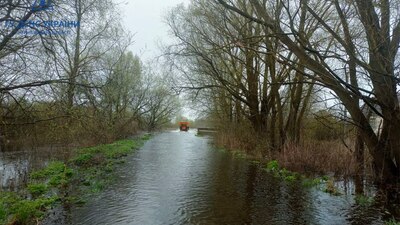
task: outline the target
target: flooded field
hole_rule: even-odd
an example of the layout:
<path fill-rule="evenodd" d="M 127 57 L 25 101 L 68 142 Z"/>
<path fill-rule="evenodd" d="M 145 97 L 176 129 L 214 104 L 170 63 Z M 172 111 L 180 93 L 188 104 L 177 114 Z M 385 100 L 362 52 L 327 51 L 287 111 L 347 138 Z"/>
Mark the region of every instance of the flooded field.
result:
<path fill-rule="evenodd" d="M 40 169 L 47 165 L 48 162 L 56 160 L 65 161 L 70 157 L 70 151 L 67 151 L 66 148 L 56 147 L 43 147 L 41 148 L 23 148 L 11 151 L 4 152 L 0 152 L 0 190 L 5 191 L 17 191 L 21 186 L 25 184 L 28 178 L 29 172 L 35 170 Z"/>

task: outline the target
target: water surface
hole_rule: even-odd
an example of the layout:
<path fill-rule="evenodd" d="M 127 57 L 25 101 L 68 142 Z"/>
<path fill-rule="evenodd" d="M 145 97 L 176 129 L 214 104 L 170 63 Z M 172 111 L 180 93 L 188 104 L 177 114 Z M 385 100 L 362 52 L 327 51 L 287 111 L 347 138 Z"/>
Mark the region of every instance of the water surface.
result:
<path fill-rule="evenodd" d="M 298 183 L 288 183 L 274 177 L 254 164 L 242 159 L 237 159 L 226 153 L 213 149 L 210 143 L 211 138 L 203 137 L 197 137 L 193 132 L 167 132 L 156 135 L 131 157 L 125 165 L 119 169 L 117 181 L 110 186 L 107 190 L 88 202 L 85 206 L 71 210 L 70 225 L 126 225 L 197 224 L 202 225 L 249 224 L 383 224 L 381 220 L 382 213 L 380 209 L 366 209 L 355 206 L 352 193 L 352 188 L 348 189 L 348 194 L 340 196 L 332 196 L 314 188 L 306 188 Z"/>
<path fill-rule="evenodd" d="M 71 151 L 66 148 L 62 147 L 24 147 L 22 148 L 14 149 L 10 151 L 4 152 L 0 152 L 0 191 L 17 191 L 21 189 L 25 185 L 28 180 L 28 176 L 30 172 L 40 169 L 44 167 L 51 161 L 58 161 L 56 160 L 66 161 L 71 157 Z"/>

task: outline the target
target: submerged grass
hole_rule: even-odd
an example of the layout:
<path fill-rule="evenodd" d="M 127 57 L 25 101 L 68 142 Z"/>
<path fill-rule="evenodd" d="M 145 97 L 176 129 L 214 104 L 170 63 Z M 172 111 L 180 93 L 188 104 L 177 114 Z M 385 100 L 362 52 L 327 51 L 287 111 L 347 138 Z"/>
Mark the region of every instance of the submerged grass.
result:
<path fill-rule="evenodd" d="M 140 138 L 118 141 L 111 144 L 103 145 L 87 148 L 77 149 L 75 157 L 66 163 L 62 162 L 51 162 L 43 169 L 31 173 L 26 189 L 18 193 L 0 192 L 0 224 L 8 225 L 15 224 L 25 225 L 26 224 L 38 224 L 43 218 L 48 210 L 53 207 L 62 203 L 67 204 L 75 204 L 80 205 L 86 203 L 85 199 L 91 194 L 101 192 L 114 178 L 111 172 L 114 171 L 116 165 L 126 163 L 124 158 L 137 149 L 146 141 L 150 139 L 152 135 L 145 135 Z"/>
<path fill-rule="evenodd" d="M 265 166 L 265 170 L 274 174 L 274 176 L 282 179 L 288 182 L 301 181 L 306 179 L 298 173 L 290 171 L 285 168 L 281 168 L 278 161 L 276 160 L 275 160 L 268 162 Z"/>
<path fill-rule="evenodd" d="M 373 197 L 364 195 L 357 195 L 355 198 L 355 200 L 356 204 L 362 207 L 368 207 L 374 204 L 375 203 L 375 199 Z"/>
<path fill-rule="evenodd" d="M 317 187 L 327 193 L 334 195 L 341 195 L 335 184 L 334 180 L 330 176 L 322 175 L 333 172 L 337 175 L 346 174 L 352 174 L 353 167 L 349 168 L 349 165 L 355 165 L 349 162 L 354 159 L 349 156 L 343 148 L 338 148 L 337 143 L 329 142 L 308 143 L 306 146 L 295 147 L 291 145 L 286 145 L 283 150 L 278 154 L 272 154 L 262 155 L 260 149 L 266 149 L 267 143 L 260 143 L 254 134 L 252 135 L 247 132 L 239 134 L 227 132 L 221 132 L 216 136 L 215 143 L 218 151 L 228 152 L 237 158 L 246 159 L 252 163 L 265 165 L 263 169 L 270 172 L 276 177 L 280 178 L 288 182 L 299 182 L 306 187 Z M 333 147 L 342 154 L 335 154 L 338 152 L 325 151 Z M 320 177 L 312 177 L 316 174 L 320 174 Z M 276 159 L 267 162 L 266 159 Z"/>
<path fill-rule="evenodd" d="M 396 221 L 395 219 L 392 219 L 388 221 L 384 224 L 387 225 L 400 225 L 400 221 Z"/>
<path fill-rule="evenodd" d="M 287 182 L 295 182 L 293 181 L 301 182 L 301 184 L 305 187 L 311 188 L 312 187 L 318 187 L 323 191 L 330 194 L 335 195 L 341 195 L 341 194 L 337 188 L 335 187 L 334 180 L 328 176 L 324 176 L 315 178 L 310 178 L 306 176 L 299 173 L 290 171 L 285 168 L 282 168 L 277 160 L 274 160 L 267 163 L 264 168 L 267 171 L 273 173 L 275 177 L 279 178 Z"/>

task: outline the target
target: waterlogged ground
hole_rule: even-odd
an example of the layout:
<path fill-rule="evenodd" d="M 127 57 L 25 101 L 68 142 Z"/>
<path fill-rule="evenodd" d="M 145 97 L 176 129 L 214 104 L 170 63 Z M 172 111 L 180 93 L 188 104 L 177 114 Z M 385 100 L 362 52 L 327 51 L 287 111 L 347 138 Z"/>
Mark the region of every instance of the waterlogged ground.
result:
<path fill-rule="evenodd" d="M 381 218 L 385 210 L 363 207 L 354 203 L 353 191 L 351 185 L 347 186 L 347 194 L 340 196 L 332 196 L 315 188 L 307 188 L 299 182 L 286 182 L 261 169 L 259 165 L 253 164 L 243 159 L 239 159 L 220 151 L 214 150 L 210 144 L 210 139 L 206 137 L 197 137 L 194 132 L 167 132 L 156 135 L 139 150 L 127 159 L 127 163 L 118 169 L 116 181 L 103 192 L 92 199 L 83 206 L 71 209 L 69 225 L 107 225 L 112 224 L 119 225 L 198 224 L 212 225 L 237 224 L 358 224 L 383 224 Z"/>
<path fill-rule="evenodd" d="M 23 148 L 10 150 L 6 152 L 0 152 L 0 191 L 18 191 L 21 187 L 25 185 L 28 179 L 29 173 L 36 170 L 44 168 L 49 162 L 57 160 L 64 161 L 68 160 L 71 156 L 71 151 L 66 151 L 66 148 L 54 147 L 44 147 L 40 148 Z"/>

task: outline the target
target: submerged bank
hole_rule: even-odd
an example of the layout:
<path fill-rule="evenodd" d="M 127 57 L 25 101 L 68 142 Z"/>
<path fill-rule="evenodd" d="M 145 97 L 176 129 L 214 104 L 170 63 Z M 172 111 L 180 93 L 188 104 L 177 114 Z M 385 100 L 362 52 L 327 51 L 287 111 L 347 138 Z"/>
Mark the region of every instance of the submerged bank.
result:
<path fill-rule="evenodd" d="M 91 194 L 99 192 L 112 181 L 113 175 L 112 171 L 116 168 L 116 165 L 125 163 L 124 158 L 144 144 L 144 142 L 150 138 L 150 135 L 144 135 L 137 138 L 118 141 L 111 144 L 79 149 L 74 152 L 74 157 L 66 162 L 56 161 L 50 163 L 43 169 L 30 173 L 26 186 L 17 192 L 0 192 L 0 224 L 36 224 L 45 218 L 48 212 L 61 205 L 66 206 L 77 204 L 84 204 Z"/>
<path fill-rule="evenodd" d="M 378 224 L 393 225 L 400 225 L 400 205 L 399 186 L 388 188 L 383 190 L 373 184 L 373 180 L 364 179 L 360 182 L 357 178 L 360 176 L 345 176 L 342 174 L 338 176 L 335 172 L 321 173 L 323 172 L 306 173 L 302 170 L 292 171 L 286 168 L 287 162 L 281 165 L 279 161 L 274 159 L 268 159 L 261 157 L 255 157 L 254 155 L 246 154 L 246 151 L 238 149 L 229 149 L 216 147 L 218 151 L 231 155 L 235 158 L 245 160 L 255 165 L 260 169 L 265 171 L 288 185 L 299 185 L 305 188 L 312 188 L 321 192 L 327 193 L 333 197 L 345 196 L 347 199 L 349 196 L 354 204 L 352 209 L 357 212 L 358 216 L 367 215 L 374 211 L 381 219 Z M 353 219 L 352 224 L 364 224 L 368 221 L 361 217 Z"/>

